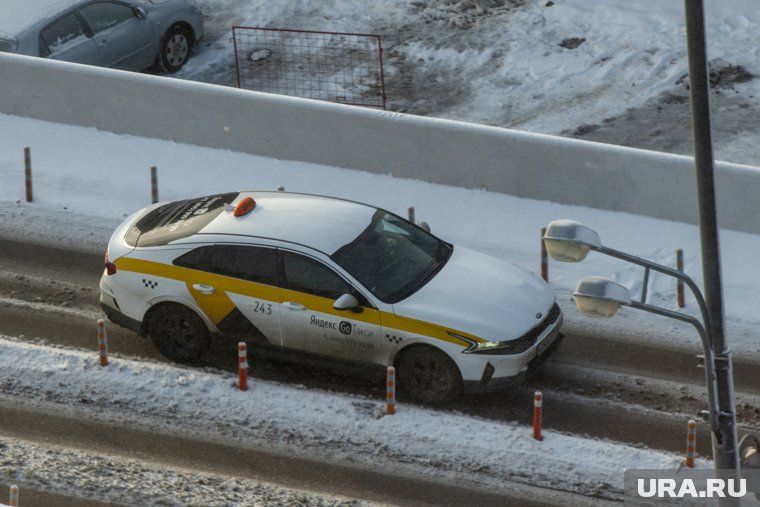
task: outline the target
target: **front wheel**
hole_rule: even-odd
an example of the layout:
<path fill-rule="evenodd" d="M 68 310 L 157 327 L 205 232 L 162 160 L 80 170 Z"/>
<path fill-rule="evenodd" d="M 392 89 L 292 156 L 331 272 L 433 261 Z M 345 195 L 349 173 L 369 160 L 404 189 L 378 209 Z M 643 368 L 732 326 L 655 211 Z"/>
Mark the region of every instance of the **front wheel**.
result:
<path fill-rule="evenodd" d="M 160 67 L 164 72 L 173 73 L 177 72 L 187 61 L 190 55 L 192 44 L 191 36 L 188 30 L 178 25 L 174 25 L 165 33 L 161 41 L 159 50 L 158 63 Z"/>
<path fill-rule="evenodd" d="M 441 350 L 427 346 L 414 346 L 402 353 L 397 363 L 398 375 L 398 384 L 400 391 L 408 396 L 414 401 L 424 404 L 439 405 L 456 400 L 461 395 L 463 383 L 459 370 L 452 360 Z"/>
<path fill-rule="evenodd" d="M 147 327 L 148 335 L 161 353 L 168 358 L 178 363 L 191 363 L 197 361 L 208 346 L 209 342 L 209 333 L 204 322 L 194 311 L 180 304 L 163 304 L 155 308 L 149 316 Z"/>

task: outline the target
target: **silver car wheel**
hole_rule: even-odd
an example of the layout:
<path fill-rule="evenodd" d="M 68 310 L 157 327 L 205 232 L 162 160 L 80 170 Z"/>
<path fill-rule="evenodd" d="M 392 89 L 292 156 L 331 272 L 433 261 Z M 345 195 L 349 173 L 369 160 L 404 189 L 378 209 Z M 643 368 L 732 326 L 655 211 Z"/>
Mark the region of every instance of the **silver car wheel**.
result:
<path fill-rule="evenodd" d="M 193 44 L 192 34 L 184 27 L 179 25 L 173 25 L 165 34 L 161 41 L 158 63 L 160 67 L 164 72 L 171 73 L 177 72 L 186 63 L 189 58 Z"/>
<path fill-rule="evenodd" d="M 189 52 L 189 44 L 187 39 L 183 34 L 177 33 L 167 41 L 166 48 L 166 61 L 172 66 L 181 66 L 187 59 Z"/>

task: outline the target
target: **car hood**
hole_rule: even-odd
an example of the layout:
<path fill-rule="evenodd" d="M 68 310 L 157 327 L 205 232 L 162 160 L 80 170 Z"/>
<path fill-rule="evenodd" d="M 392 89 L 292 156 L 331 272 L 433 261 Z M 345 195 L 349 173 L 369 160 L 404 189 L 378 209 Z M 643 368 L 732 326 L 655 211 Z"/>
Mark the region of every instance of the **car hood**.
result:
<path fill-rule="evenodd" d="M 425 321 L 492 341 L 502 341 L 518 338 L 537 325 L 545 318 L 555 301 L 555 296 L 549 285 L 535 275 L 514 265 L 462 247 L 455 247 L 450 259 L 441 271 L 424 286 L 411 296 L 393 305 L 393 311 L 399 317 Z"/>

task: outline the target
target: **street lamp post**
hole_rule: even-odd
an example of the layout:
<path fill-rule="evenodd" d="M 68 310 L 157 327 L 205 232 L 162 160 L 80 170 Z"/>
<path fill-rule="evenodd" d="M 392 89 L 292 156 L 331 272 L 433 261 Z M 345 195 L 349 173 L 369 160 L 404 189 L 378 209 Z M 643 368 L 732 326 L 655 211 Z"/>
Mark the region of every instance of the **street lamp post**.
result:
<path fill-rule="evenodd" d="M 714 356 L 720 410 L 718 416 L 720 420 L 719 429 L 714 434 L 719 451 L 715 456 L 716 468 L 727 470 L 738 470 L 739 464 L 735 418 L 732 363 L 731 351 L 725 339 L 718 230 L 714 181 L 714 164 L 710 124 L 709 87 L 707 68 L 704 8 L 702 0 L 684 0 L 686 24 L 690 93 L 691 117 L 696 173 L 703 274 L 707 311 L 710 319 L 704 321 L 709 330 Z"/>
<path fill-rule="evenodd" d="M 580 311 L 588 315 L 607 317 L 614 315 L 621 304 L 692 324 L 699 332 L 703 347 L 709 403 L 709 420 L 713 436 L 713 453 L 716 471 L 723 470 L 733 471 L 732 476 L 738 473 L 738 453 L 734 394 L 730 352 L 718 358 L 718 353 L 725 353 L 719 348 L 722 344 L 716 342 L 707 305 L 698 285 L 685 273 L 602 245 L 597 233 L 584 225 L 570 220 L 555 220 L 547 226 L 544 240 L 548 252 L 554 259 L 567 262 L 580 262 L 591 250 L 644 267 L 647 280 L 651 270 L 679 279 L 690 289 L 699 307 L 701 319 L 651 305 L 645 303 L 646 293 L 642 292 L 641 301 L 634 301 L 625 287 L 605 278 L 593 277 L 582 280 L 578 285 L 575 292 L 576 303 Z"/>

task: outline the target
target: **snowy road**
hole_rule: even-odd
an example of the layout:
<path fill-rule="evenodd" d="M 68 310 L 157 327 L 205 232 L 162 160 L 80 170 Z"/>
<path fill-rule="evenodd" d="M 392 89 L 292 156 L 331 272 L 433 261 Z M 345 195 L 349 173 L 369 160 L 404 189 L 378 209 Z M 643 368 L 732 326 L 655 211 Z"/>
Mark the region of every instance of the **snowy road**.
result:
<path fill-rule="evenodd" d="M 566 328 L 567 338 L 540 378 L 532 379 L 524 386 L 517 386 L 508 393 L 491 394 L 465 400 L 455 408 L 471 415 L 528 424 L 530 415 L 523 407 L 535 389 L 542 389 L 557 412 L 573 416 L 547 419 L 546 426 L 559 430 L 593 435 L 629 443 L 642 443 L 650 447 L 679 451 L 681 446 L 682 421 L 703 409 L 705 402 L 703 370 L 696 368 L 695 354 L 628 341 L 622 349 L 620 330 L 586 329 L 571 322 Z M 98 303 L 97 287 L 102 261 L 99 256 L 9 241 L 0 242 L 0 333 L 30 339 L 43 338 L 46 342 L 89 350 L 94 346 L 94 321 L 102 316 Z M 251 359 L 254 375 L 261 378 L 381 398 L 384 394 L 382 379 L 338 373 L 317 368 L 291 368 L 288 362 L 260 358 L 255 350 Z M 736 389 L 739 394 L 739 421 L 748 427 L 760 428 L 760 413 L 754 410 L 755 403 L 747 410 L 742 410 L 743 397 L 760 396 L 760 369 L 757 364 L 738 358 L 734 363 Z M 110 325 L 108 329 L 110 351 L 129 356 L 166 362 L 151 342 L 115 325 Z M 231 372 L 236 362 L 234 344 L 221 344 L 205 356 L 204 365 Z M 636 424 L 619 424 L 619 408 L 622 403 L 630 413 L 638 413 Z M 559 298 L 566 314 L 575 311 L 569 298 Z M 651 425 L 639 424 L 642 419 L 652 419 Z M 668 386 L 658 385 L 663 381 L 672 383 Z"/>
<path fill-rule="evenodd" d="M 34 482 L 32 463 L 20 471 L 8 463 L 23 450 L 28 456 L 17 460 L 28 462 L 44 459 L 39 454 L 49 454 L 50 465 L 67 466 L 68 472 L 61 471 L 58 481 L 63 484 L 70 482 L 73 490 L 89 487 L 97 488 L 92 493 L 119 504 L 118 495 L 129 494 L 129 505 L 142 505 L 161 500 L 161 496 L 150 496 L 157 490 L 165 489 L 164 502 L 174 495 L 180 505 L 247 505 L 252 499 L 260 505 L 305 505 L 356 506 L 381 504 L 425 506 L 446 504 L 457 505 L 502 506 L 510 497 L 381 473 L 368 469 L 348 467 L 238 447 L 232 442 L 228 445 L 188 438 L 181 435 L 168 435 L 72 417 L 68 414 L 27 411 L 4 400 L 0 404 L 3 414 L 0 430 L 0 447 L 6 449 L 4 470 Z M 192 496 L 190 484 L 200 481 L 214 494 Z M 175 471 L 176 479 L 172 484 L 161 484 L 160 468 Z M 119 464 L 117 469 L 109 472 L 98 467 L 102 460 L 110 460 Z M 510 498 L 527 507 L 542 505 L 517 496 Z M 304 491 L 301 498 L 291 490 Z M 21 444 L 8 438 L 21 439 Z M 235 481 L 241 491 L 235 491 Z"/>
<path fill-rule="evenodd" d="M 693 367 L 693 355 L 644 346 L 628 348 L 629 356 L 620 358 L 620 345 L 606 337 L 572 333 L 541 378 L 505 394 L 466 400 L 453 409 L 473 417 L 528 425 L 531 412 L 524 408 L 534 389 L 543 390 L 546 401 L 545 427 L 679 452 L 682 445 L 683 422 L 704 407 L 701 371 Z M 98 315 L 95 290 L 102 260 L 94 255 L 5 241 L 0 249 L 0 334 L 18 336 L 24 330 L 25 340 L 44 339 L 46 343 L 94 350 L 94 320 Z M 158 438 L 149 431 L 132 428 L 126 430 L 93 426 L 74 413 L 55 421 L 52 415 L 27 417 L 17 407 L 5 417 L 0 430 L 4 436 L 78 448 L 80 452 L 94 452 L 153 462 L 161 455 L 173 465 L 188 468 L 200 474 L 231 474 L 228 452 L 233 443 L 181 442 L 181 438 L 167 448 L 151 441 Z M 409 483 L 410 492 L 398 488 L 367 488 L 367 484 L 382 485 L 394 480 L 384 475 L 369 479 L 364 471 L 314 466 L 299 462 L 246 469 L 269 458 L 253 457 L 257 451 L 248 450 L 242 466 L 235 474 L 279 483 L 276 470 L 288 469 L 294 481 L 284 486 L 321 491 L 326 493 L 403 505 L 410 498 L 435 504 L 464 492 L 433 487 L 428 483 Z M 252 370 L 257 379 L 366 397 L 380 402 L 383 394 L 381 382 L 315 369 L 292 368 L 289 364 L 252 358 Z M 760 415 L 754 407 L 760 406 L 760 385 L 754 365 L 738 362 L 736 366 L 740 421 L 743 429 L 760 429 Z M 120 357 L 141 357 L 164 362 L 150 343 L 112 325 L 108 327 L 112 350 Z M 223 373 L 235 360 L 230 350 L 208 358 L 208 365 Z M 12 385 L 5 385 L 5 404 L 19 399 Z M 705 425 L 700 425 L 700 442 L 708 442 Z M 180 454 L 179 450 L 194 449 L 195 458 Z M 488 505 L 494 498 L 485 492 L 481 504 Z M 124 436 L 142 430 L 143 436 Z M 388 491 L 399 491 L 398 496 L 388 496 Z M 309 475 L 319 469 L 319 478 Z M 219 459 L 197 459 L 216 455 Z M 57 275 L 65 264 L 65 274 Z M 710 453 L 706 445 L 700 452 Z M 423 496 L 414 498 L 412 490 Z M 57 435 L 67 435 L 63 442 Z M 142 481 L 136 476 L 132 484 Z"/>

